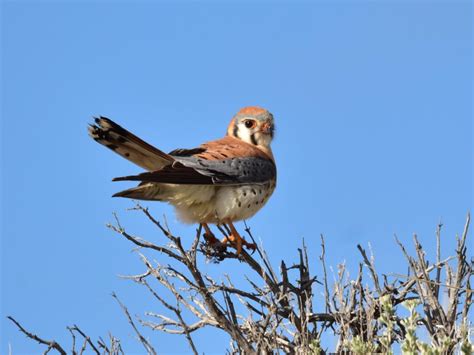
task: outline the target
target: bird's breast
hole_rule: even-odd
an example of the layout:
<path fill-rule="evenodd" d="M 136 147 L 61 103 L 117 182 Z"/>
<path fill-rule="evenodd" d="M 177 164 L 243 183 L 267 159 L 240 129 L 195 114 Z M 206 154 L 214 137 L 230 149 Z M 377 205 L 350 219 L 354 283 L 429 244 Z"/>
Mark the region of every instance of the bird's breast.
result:
<path fill-rule="evenodd" d="M 269 199 L 273 192 L 276 186 L 275 179 L 267 182 L 258 184 L 218 186 L 212 185 L 199 188 L 192 185 L 184 186 L 174 185 L 173 191 L 166 200 L 176 207 L 179 216 L 184 222 L 193 223 L 211 223 L 216 224 L 249 219 L 263 207 Z"/>
<path fill-rule="evenodd" d="M 263 207 L 269 199 L 275 188 L 275 181 L 271 181 L 261 184 L 252 184 L 246 185 L 221 187 L 216 196 L 215 206 L 216 216 L 220 221 L 224 221 L 228 220 L 235 221 L 249 219 Z"/>

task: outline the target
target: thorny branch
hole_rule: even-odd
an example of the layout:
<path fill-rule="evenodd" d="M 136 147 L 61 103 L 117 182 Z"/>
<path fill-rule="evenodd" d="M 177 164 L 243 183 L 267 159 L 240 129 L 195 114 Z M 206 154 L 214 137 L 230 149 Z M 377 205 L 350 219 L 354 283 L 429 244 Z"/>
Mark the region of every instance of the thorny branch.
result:
<path fill-rule="evenodd" d="M 117 215 L 115 223 L 108 227 L 139 247 L 139 255 L 145 269 L 142 273 L 123 277 L 144 286 L 158 303 L 158 309 L 167 310 L 170 315 L 149 311 L 142 317 L 132 317 L 123 303 L 113 294 L 142 345 L 149 354 L 156 354 L 156 350 L 140 331 L 140 327 L 185 337 L 192 353 L 199 354 L 192 334 L 205 327 L 214 327 L 226 333 L 230 339 L 229 353 L 255 354 L 260 353 L 321 354 L 326 352 L 321 346 L 321 336 L 329 331 L 338 338 L 336 352 L 351 352 L 355 343 L 362 342 L 366 352 L 383 352 L 396 342 L 401 343 L 409 337 L 405 321 L 397 312 L 397 307 L 406 301 L 417 300 L 421 303 L 421 312 L 416 323 L 426 328 L 434 344 L 443 345 L 449 354 L 465 339 L 465 329 L 470 326 L 468 317 L 472 300 L 471 278 L 473 274 L 473 260 L 467 257 L 467 239 L 470 220 L 469 214 L 462 235 L 457 240 L 456 255 L 445 258 L 441 258 L 441 223 L 436 232 L 436 261 L 430 264 L 418 239 L 414 236 L 415 256 L 411 256 L 404 244 L 396 240 L 410 268 L 409 274 L 393 273 L 382 276 L 378 273 L 372 253 L 368 256 L 362 245 L 356 245 L 362 257 L 355 279 L 351 279 L 344 263 L 339 265 L 331 289 L 325 260 L 326 246 L 322 235 L 320 261 L 322 273 L 321 283 L 311 274 L 310 261 L 305 244 L 298 252 L 298 261 L 289 266 L 282 260 L 279 273 L 275 272 L 263 247 L 257 247 L 255 255 L 251 255 L 244 250 L 239 256 L 230 250 L 211 246 L 201 240 L 201 228 L 187 248 L 179 237 L 172 234 L 165 221 L 164 226 L 150 214 L 147 208 L 138 205 L 133 209 L 143 213 L 166 239 L 166 243 L 155 244 L 128 233 L 121 225 Z M 202 255 L 206 260 L 218 263 L 230 259 L 238 259 L 249 271 L 247 287 L 236 286 L 227 274 L 219 281 L 204 273 L 201 259 Z M 73 354 L 82 354 L 88 349 L 94 353 L 123 354 L 119 341 L 111 335 L 109 346 L 100 338 L 94 343 L 78 326 L 68 328 L 71 334 Z M 62 354 L 67 353 L 54 341 L 45 340 L 27 331 L 13 318 L 9 317 L 26 336 Z M 146 255 L 154 252 L 164 255 L 168 260 L 161 265 Z M 76 350 L 76 335 L 83 339 L 82 347 Z M 255 243 L 250 228 L 245 224 L 246 235 Z M 367 269 L 371 282 L 364 281 L 364 265 Z M 230 233 L 224 224 L 220 229 L 223 235 Z M 441 301 L 448 295 L 447 306 Z M 445 338 L 453 339 L 446 344 Z M 315 292 L 321 286 L 321 292 Z"/>

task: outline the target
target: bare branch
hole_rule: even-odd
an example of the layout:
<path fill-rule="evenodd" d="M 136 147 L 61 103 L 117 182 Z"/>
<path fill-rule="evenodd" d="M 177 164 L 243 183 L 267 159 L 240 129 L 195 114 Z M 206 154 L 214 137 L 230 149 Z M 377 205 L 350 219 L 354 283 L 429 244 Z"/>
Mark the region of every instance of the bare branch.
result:
<path fill-rule="evenodd" d="M 184 336 L 194 354 L 200 353 L 193 339 L 195 332 L 205 327 L 213 327 L 231 338 L 228 353 L 255 354 L 264 353 L 325 354 L 320 340 L 327 339 L 326 333 L 331 333 L 337 341 L 335 352 L 340 353 L 387 353 L 396 341 L 403 347 L 410 337 L 415 343 L 415 352 L 452 353 L 458 351 L 461 343 L 467 349 L 472 345 L 466 338 L 473 295 L 471 284 L 474 261 L 469 259 L 467 238 L 470 219 L 468 215 L 464 230 L 457 242 L 455 255 L 441 258 L 441 222 L 436 231 L 436 249 L 432 264 L 417 237 L 413 238 L 415 253 L 411 256 L 404 245 L 396 238 L 408 266 L 407 273 L 378 274 L 374 260 L 374 255 L 369 245 L 370 256 L 362 246 L 356 245 L 362 259 L 354 275 L 350 275 L 345 263 L 339 264 L 337 270 L 329 269 L 334 275 L 333 285 L 329 285 L 326 263 L 326 247 L 322 234 L 320 257 L 322 281 L 312 273 L 309 254 L 304 241 L 291 261 L 282 260 L 277 271 L 262 246 L 258 246 L 252 255 L 245 250 L 238 254 L 225 246 L 210 242 L 207 236 L 201 241 L 201 225 L 192 239 L 181 238 L 172 233 L 166 221 L 161 222 L 152 216 L 148 209 L 138 205 L 133 209 L 142 212 L 146 220 L 153 224 L 163 236 L 164 243 L 149 242 L 125 231 L 116 216 L 116 224 L 109 227 L 140 248 L 146 249 L 148 254 L 137 253 L 145 269 L 140 273 L 121 277 L 142 285 L 153 297 L 156 309 L 147 310 L 143 316 L 132 316 L 114 293 L 113 295 L 147 353 L 156 354 L 151 342 L 142 335 L 140 326 L 156 331 Z M 71 334 L 72 354 L 77 355 L 90 351 L 99 354 L 124 354 L 120 342 L 110 334 L 108 344 L 101 337 L 95 342 L 76 326 L 68 328 Z M 235 285 L 231 277 L 224 273 L 218 281 L 204 272 L 203 262 L 228 263 L 228 259 L 239 260 L 246 286 Z M 45 346 L 45 353 L 55 350 L 63 354 L 64 350 L 55 342 L 42 339 L 22 328 L 13 318 L 9 317 L 23 333 Z M 431 344 L 422 343 L 413 332 L 413 327 L 421 327 L 426 330 Z M 409 318 L 398 310 L 402 304 L 411 311 Z M 224 236 L 229 234 L 228 226 L 224 224 L 217 226 Z M 250 229 L 245 223 L 245 230 L 249 238 L 255 243 Z M 83 343 L 76 343 L 78 334 L 85 339 Z M 159 253 L 156 259 L 148 256 L 154 252 Z M 372 282 L 364 282 L 368 274 Z"/>
<path fill-rule="evenodd" d="M 96 354 L 100 355 L 100 352 L 91 340 L 89 336 L 84 333 L 77 325 L 75 325 L 69 329 L 73 330 L 71 331 L 76 331 L 84 338 L 85 344 L 89 344 L 92 349 Z"/>
<path fill-rule="evenodd" d="M 135 332 L 138 338 L 143 345 L 148 354 L 151 354 L 156 355 L 156 351 L 155 350 L 150 344 L 147 340 L 140 332 L 136 326 L 131 316 L 128 311 L 127 307 L 119 300 L 118 296 L 114 293 L 112 293 L 112 297 L 117 301 L 128 320 L 128 321 Z"/>
<path fill-rule="evenodd" d="M 31 333 L 21 326 L 21 324 L 12 317 L 11 316 L 7 316 L 7 318 L 15 324 L 19 330 L 23 333 L 29 338 L 36 341 L 41 344 L 49 346 L 47 351 L 51 350 L 49 349 L 54 349 L 60 353 L 60 354 L 65 355 L 67 354 L 65 350 L 54 340 L 46 340 L 41 338 L 35 334 Z"/>

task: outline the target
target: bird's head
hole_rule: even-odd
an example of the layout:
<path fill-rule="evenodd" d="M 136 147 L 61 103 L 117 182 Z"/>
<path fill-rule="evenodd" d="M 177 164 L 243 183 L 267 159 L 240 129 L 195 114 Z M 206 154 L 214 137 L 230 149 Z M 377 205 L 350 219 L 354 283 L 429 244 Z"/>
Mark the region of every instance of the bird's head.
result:
<path fill-rule="evenodd" d="M 242 108 L 233 118 L 230 123 L 227 131 L 227 135 L 240 139 L 247 143 L 254 145 L 264 150 L 269 150 L 272 139 L 273 139 L 275 126 L 274 125 L 273 115 L 265 109 L 254 106 Z"/>

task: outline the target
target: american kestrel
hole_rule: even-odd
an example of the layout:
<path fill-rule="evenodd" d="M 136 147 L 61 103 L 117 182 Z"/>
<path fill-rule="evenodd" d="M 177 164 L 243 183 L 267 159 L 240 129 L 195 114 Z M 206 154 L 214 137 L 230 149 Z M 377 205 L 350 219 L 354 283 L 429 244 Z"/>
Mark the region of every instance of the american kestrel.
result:
<path fill-rule="evenodd" d="M 231 120 L 224 138 L 205 143 L 194 149 L 176 149 L 167 154 L 142 140 L 106 117 L 95 118 L 95 125 L 90 125 L 89 134 L 93 139 L 134 163 L 148 171 L 137 175 L 114 178 L 114 181 L 132 180 L 141 182 L 138 186 L 117 193 L 112 196 L 145 200 L 166 201 L 174 206 L 181 220 L 185 222 L 202 224 L 206 237 L 216 240 L 207 224 L 228 225 L 231 232 L 229 238 L 224 238 L 223 243 L 232 242 L 239 255 L 243 245 L 254 249 L 254 244 L 247 243 L 239 234 L 232 222 L 248 219 L 261 209 L 271 196 L 276 186 L 276 166 L 270 145 L 274 134 L 274 122 L 272 114 L 265 109 L 258 107 L 244 107 Z"/>

